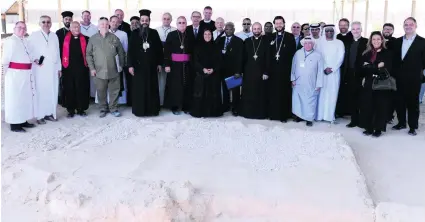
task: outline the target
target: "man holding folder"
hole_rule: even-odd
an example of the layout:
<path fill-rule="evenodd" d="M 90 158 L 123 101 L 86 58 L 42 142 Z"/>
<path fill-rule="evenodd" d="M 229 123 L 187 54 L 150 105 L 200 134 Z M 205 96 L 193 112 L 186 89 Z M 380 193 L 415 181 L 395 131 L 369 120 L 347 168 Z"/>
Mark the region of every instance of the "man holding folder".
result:
<path fill-rule="evenodd" d="M 242 80 L 241 75 L 242 66 L 243 58 L 243 40 L 238 37 L 234 35 L 235 29 L 233 22 L 228 22 L 225 26 L 225 37 L 220 38 L 217 43 L 221 50 L 223 58 L 223 63 L 221 71 L 224 79 L 222 87 L 223 95 L 223 106 L 224 112 L 228 111 L 230 108 L 234 116 L 237 116 L 238 114 L 237 110 L 240 99 L 240 86 L 238 86 L 233 88 L 227 87 L 234 84 L 238 85 L 237 83 Z M 227 81 L 230 84 L 226 84 Z"/>

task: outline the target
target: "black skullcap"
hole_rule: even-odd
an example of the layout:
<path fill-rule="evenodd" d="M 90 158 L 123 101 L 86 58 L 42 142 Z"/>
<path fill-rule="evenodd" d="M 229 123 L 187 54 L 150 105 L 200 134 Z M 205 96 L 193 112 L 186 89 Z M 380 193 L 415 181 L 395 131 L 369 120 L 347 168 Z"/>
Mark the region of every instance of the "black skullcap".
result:
<path fill-rule="evenodd" d="M 65 11 L 61 13 L 61 14 L 63 18 L 68 17 L 73 17 L 73 12 L 69 11 Z"/>
<path fill-rule="evenodd" d="M 136 20 L 140 21 L 140 17 L 136 16 L 132 16 L 130 19 L 130 21 L 135 20 Z"/>
<path fill-rule="evenodd" d="M 141 17 L 142 16 L 146 16 L 150 18 L 151 11 L 147 9 L 143 9 L 139 11 Z"/>

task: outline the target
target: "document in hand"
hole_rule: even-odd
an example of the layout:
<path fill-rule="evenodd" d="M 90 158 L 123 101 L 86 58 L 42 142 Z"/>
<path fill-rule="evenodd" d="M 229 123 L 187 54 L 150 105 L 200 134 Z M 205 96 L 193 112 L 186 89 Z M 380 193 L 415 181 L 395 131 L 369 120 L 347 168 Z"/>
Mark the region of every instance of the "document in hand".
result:
<path fill-rule="evenodd" d="M 225 79 L 226 83 L 228 89 L 231 89 L 242 85 L 242 76 L 238 78 L 233 77 L 235 76 L 230 76 L 232 77 L 229 77 Z"/>

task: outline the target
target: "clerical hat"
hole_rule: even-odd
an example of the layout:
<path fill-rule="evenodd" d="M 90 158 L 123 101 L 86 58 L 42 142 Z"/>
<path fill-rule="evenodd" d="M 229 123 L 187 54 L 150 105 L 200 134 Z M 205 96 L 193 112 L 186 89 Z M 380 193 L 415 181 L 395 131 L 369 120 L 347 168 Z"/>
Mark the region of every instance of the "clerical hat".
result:
<path fill-rule="evenodd" d="M 142 16 L 146 16 L 150 18 L 151 11 L 147 9 L 143 9 L 139 11 L 141 17 Z"/>
<path fill-rule="evenodd" d="M 68 17 L 73 17 L 73 12 L 69 11 L 65 11 L 61 13 L 61 14 L 63 18 Z"/>
<path fill-rule="evenodd" d="M 130 19 L 130 23 L 132 20 L 136 20 L 140 21 L 140 17 L 136 16 L 132 16 Z"/>

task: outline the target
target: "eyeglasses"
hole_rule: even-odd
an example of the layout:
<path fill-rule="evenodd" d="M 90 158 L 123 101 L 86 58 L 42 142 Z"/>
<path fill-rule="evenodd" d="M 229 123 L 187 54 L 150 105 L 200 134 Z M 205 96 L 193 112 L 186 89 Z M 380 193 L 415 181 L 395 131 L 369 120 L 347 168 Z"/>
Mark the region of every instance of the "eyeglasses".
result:
<path fill-rule="evenodd" d="M 243 23 L 243 25 L 251 25 L 251 23 Z"/>
<path fill-rule="evenodd" d="M 186 22 L 178 22 L 178 24 L 186 24 Z"/>
<path fill-rule="evenodd" d="M 45 23 L 49 24 L 52 22 L 50 21 L 43 21 L 40 23 L 45 24 L 47 24 Z"/>
<path fill-rule="evenodd" d="M 293 26 L 292 28 L 296 29 L 295 28 L 297 29 L 301 27 L 299 26 Z"/>

